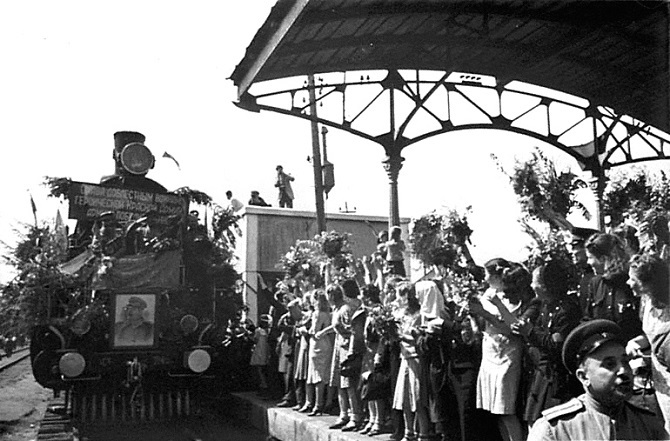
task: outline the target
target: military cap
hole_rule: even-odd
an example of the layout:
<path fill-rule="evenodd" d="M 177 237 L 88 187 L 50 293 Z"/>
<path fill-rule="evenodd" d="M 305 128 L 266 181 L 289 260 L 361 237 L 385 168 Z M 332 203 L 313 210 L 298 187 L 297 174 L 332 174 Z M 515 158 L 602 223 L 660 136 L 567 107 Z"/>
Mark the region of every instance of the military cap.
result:
<path fill-rule="evenodd" d="M 574 227 L 570 230 L 571 236 L 570 241 L 572 245 L 580 244 L 584 244 L 587 239 L 594 234 L 599 233 L 599 231 L 594 229 L 582 227 Z"/>
<path fill-rule="evenodd" d="M 137 307 L 141 309 L 145 309 L 147 307 L 147 303 L 141 298 L 136 296 L 131 296 L 128 301 L 128 306 L 130 306 Z"/>
<path fill-rule="evenodd" d="M 607 342 L 613 341 L 618 342 L 625 346 L 626 342 L 620 337 L 621 329 L 615 322 L 603 319 L 595 319 L 578 325 L 568 336 L 565 341 L 562 351 L 562 359 L 565 366 L 573 375 L 586 356 L 590 354 Z"/>

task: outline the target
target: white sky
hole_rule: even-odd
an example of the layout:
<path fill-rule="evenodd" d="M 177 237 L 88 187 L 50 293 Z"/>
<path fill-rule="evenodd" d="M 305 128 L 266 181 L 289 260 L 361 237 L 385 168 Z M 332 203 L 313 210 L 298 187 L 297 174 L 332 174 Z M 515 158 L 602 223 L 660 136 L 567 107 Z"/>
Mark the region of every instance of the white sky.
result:
<path fill-rule="evenodd" d="M 0 240 L 11 243 L 18 222 L 32 222 L 28 192 L 34 194 L 40 222 L 53 220 L 59 203 L 43 198 L 47 191 L 40 185 L 45 175 L 94 182 L 113 171 L 113 132 L 130 129 L 147 135 L 146 143 L 157 158 L 156 168 L 147 175 L 171 190 L 185 185 L 206 192 L 223 205 L 228 188 L 244 203 L 254 188 L 269 202 L 277 205 L 274 185 L 275 165 L 280 164 L 295 177 L 296 209 L 314 209 L 314 194 L 311 165 L 306 159 L 311 153 L 310 125 L 304 120 L 271 113 L 254 114 L 234 107 L 235 89 L 229 78 L 253 36 L 267 16 L 274 1 L 266 0 L 177 2 L 173 1 L 105 1 L 0 1 L 0 55 L 2 62 L 0 89 L 0 143 L 4 152 L 0 186 L 3 190 L 3 208 L 0 212 Z M 518 205 L 510 187 L 488 156 L 494 152 L 510 167 L 515 156 L 523 159 L 539 141 L 511 133 L 488 131 L 466 131 L 439 136 L 407 148 L 402 155 L 407 159 L 399 176 L 401 217 L 418 217 L 442 206 L 460 209 L 472 205 L 473 254 L 481 260 L 499 255 L 513 259 L 523 259 L 526 239 L 517 225 Z M 363 214 L 388 215 L 388 183 L 381 162 L 385 156 L 379 146 L 334 129 L 328 129 L 328 159 L 335 164 L 336 184 L 327 203 L 327 211 L 336 211 L 345 204 Z M 547 152 L 561 162 L 576 169 L 576 162 L 552 147 Z M 169 160 L 161 157 L 166 150 L 181 163 L 181 171 Z"/>

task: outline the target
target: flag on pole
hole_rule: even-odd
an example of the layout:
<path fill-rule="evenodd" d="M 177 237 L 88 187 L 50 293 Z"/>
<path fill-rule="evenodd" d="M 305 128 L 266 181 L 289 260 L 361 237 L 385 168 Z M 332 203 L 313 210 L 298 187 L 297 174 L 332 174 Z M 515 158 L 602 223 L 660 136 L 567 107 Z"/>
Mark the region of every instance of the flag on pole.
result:
<path fill-rule="evenodd" d="M 31 193 L 29 193 L 30 199 L 31 207 L 33 214 L 35 227 L 37 227 L 37 219 L 36 214 L 37 210 L 36 205 Z"/>
<path fill-rule="evenodd" d="M 166 158 L 171 159 L 177 166 L 180 171 L 180 165 L 176 159 L 171 155 L 167 152 L 166 151 L 163 153 L 163 157 Z"/>

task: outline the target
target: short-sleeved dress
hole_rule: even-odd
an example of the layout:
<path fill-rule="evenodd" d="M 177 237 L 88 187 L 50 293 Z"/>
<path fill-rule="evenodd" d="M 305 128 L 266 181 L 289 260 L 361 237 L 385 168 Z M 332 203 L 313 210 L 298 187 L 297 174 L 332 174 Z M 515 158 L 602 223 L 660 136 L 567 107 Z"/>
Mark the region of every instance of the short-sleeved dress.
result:
<path fill-rule="evenodd" d="M 400 349 L 401 361 L 395 388 L 393 399 L 393 409 L 400 410 L 406 408 L 412 412 L 416 412 L 418 407 L 427 403 L 427 395 L 425 390 L 422 391 L 420 380 L 421 376 L 419 358 L 415 343 L 411 343 L 404 341 L 400 341 Z M 408 334 L 412 328 L 418 328 L 420 325 L 421 316 L 418 310 L 416 313 L 409 315 L 406 314 L 401 317 L 400 334 Z"/>
<path fill-rule="evenodd" d="M 295 353 L 296 355 L 294 363 L 294 378 L 297 380 L 307 380 L 309 364 L 309 350 L 311 339 L 307 336 L 301 334 L 296 336 L 296 346 Z M 304 326 L 308 329 L 311 327 L 311 314 L 306 314 L 303 320 L 296 325 L 296 334 L 299 334 L 299 329 Z"/>
<path fill-rule="evenodd" d="M 331 368 L 329 386 L 340 388 L 341 380 L 340 369 L 341 353 L 340 348 L 346 345 L 348 347 L 349 340 L 336 331 L 335 336 L 333 354 L 331 360 Z M 343 304 L 332 313 L 332 323 L 334 324 L 341 321 L 341 317 L 347 305 Z"/>
<path fill-rule="evenodd" d="M 329 381 L 334 340 L 333 334 L 327 334 L 318 339 L 311 337 L 309 348 L 309 359 L 307 381 L 308 384 L 315 384 L 324 381 Z M 311 336 L 331 325 L 331 312 L 315 311 L 312 315 L 312 325 L 310 331 Z"/>
<path fill-rule="evenodd" d="M 483 334 L 482 347 L 482 359 L 477 380 L 477 389 L 476 404 L 477 408 L 486 410 L 494 414 L 503 415 L 515 414 L 517 410 L 517 398 L 519 390 L 522 369 L 523 341 L 515 336 L 509 337 L 499 333 L 493 325 L 487 323 Z M 487 291 L 481 302 L 484 309 L 500 318 L 498 308 L 485 298 L 490 295 L 498 295 L 507 308 L 512 314 L 517 315 L 520 311 L 520 304 L 512 305 L 503 297 L 502 293 Z"/>

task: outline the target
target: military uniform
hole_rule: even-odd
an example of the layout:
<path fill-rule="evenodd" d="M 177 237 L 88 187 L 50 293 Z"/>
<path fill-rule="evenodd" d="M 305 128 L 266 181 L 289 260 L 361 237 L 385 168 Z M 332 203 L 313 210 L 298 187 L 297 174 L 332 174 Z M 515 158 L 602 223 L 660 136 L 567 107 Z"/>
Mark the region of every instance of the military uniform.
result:
<path fill-rule="evenodd" d="M 605 406 L 588 392 L 565 403 L 542 412 L 542 417 L 535 422 L 526 441 L 613 440 L 666 440 L 670 439 L 663 426 L 663 419 L 656 413 L 623 400 L 611 406 Z M 573 330 L 567 338 L 562 349 L 562 357 L 564 365 L 571 373 L 575 373 L 583 361 L 607 342 L 617 342 L 623 346 L 626 342 L 621 339 L 622 329 L 614 322 L 602 319 L 597 319 L 582 324 Z"/>
<path fill-rule="evenodd" d="M 584 394 L 563 404 L 544 411 L 541 418 L 534 424 L 526 441 L 601 440 L 669 440 L 668 436 L 663 427 L 663 422 L 655 413 L 627 402 L 623 402 L 615 409 L 607 409 L 588 394 Z"/>

